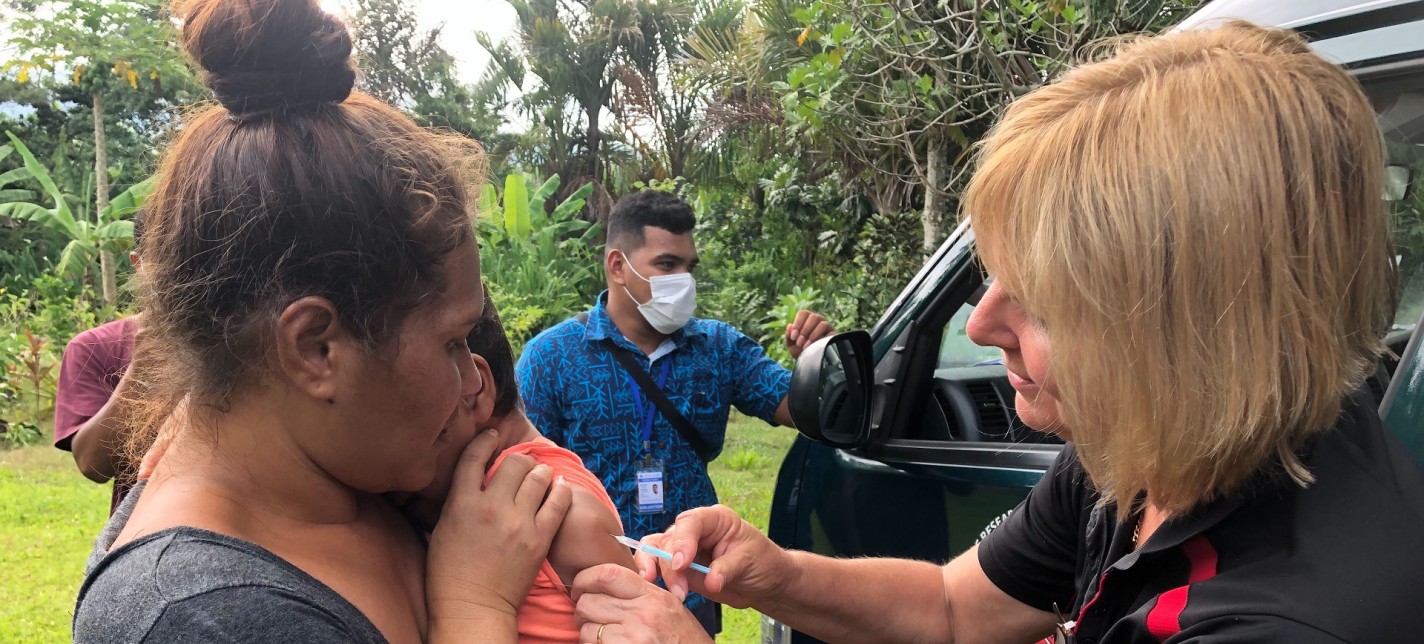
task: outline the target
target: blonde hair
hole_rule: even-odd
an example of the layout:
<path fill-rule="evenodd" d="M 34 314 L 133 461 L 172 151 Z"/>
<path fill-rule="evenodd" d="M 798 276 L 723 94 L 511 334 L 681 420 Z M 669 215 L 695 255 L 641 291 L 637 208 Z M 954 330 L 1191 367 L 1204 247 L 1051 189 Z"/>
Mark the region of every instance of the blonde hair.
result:
<path fill-rule="evenodd" d="M 1393 311 L 1396 286 L 1385 208 L 1381 198 L 1384 150 L 1370 104 L 1357 83 L 1342 69 L 1314 55 L 1298 35 L 1237 22 L 1219 28 L 1138 39 L 1122 45 L 1112 58 L 1080 67 L 1013 104 L 982 144 L 980 165 L 963 198 L 985 268 L 1047 326 L 1052 343 L 1050 365 L 1081 462 L 1105 501 L 1126 509 L 1145 490 L 1154 504 L 1174 514 L 1235 491 L 1259 472 L 1274 468 L 1304 486 L 1313 479 L 1295 454 L 1312 437 L 1334 426 L 1345 398 L 1376 368 Z"/>

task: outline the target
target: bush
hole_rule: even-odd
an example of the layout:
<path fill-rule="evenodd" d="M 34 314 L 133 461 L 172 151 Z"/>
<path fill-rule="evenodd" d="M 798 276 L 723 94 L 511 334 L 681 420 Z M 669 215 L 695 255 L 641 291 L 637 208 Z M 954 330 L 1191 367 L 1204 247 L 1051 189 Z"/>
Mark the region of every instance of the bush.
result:
<path fill-rule="evenodd" d="M 537 333 L 589 307 L 603 287 L 600 271 L 600 227 L 581 218 L 586 199 L 594 184 L 587 184 L 549 210 L 545 206 L 560 185 L 559 177 L 550 177 L 530 193 L 528 186 L 536 184 L 520 173 L 507 176 L 503 193 L 498 195 L 493 186 L 486 186 L 481 201 L 477 230 L 481 246 L 481 269 L 516 352 Z"/>
<path fill-rule="evenodd" d="M 37 440 L 31 432 L 48 423 L 52 414 L 60 361 L 64 347 L 78 333 L 93 327 L 112 316 L 112 311 L 94 307 L 95 295 L 85 287 L 53 275 L 45 274 L 35 278 L 29 290 L 14 293 L 0 287 L 0 423 L 6 426 L 4 442 L 11 445 Z"/>

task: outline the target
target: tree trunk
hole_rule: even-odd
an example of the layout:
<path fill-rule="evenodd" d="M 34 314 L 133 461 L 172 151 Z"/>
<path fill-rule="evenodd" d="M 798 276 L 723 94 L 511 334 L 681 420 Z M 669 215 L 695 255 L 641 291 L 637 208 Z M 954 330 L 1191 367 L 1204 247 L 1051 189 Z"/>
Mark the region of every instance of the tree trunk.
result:
<path fill-rule="evenodd" d="M 933 254 L 944 235 L 945 204 L 947 196 L 943 186 L 947 161 L 946 148 L 944 138 L 938 131 L 930 138 L 926 157 L 925 190 L 924 208 L 922 217 L 923 231 L 923 252 L 927 255 Z"/>
<path fill-rule="evenodd" d="M 601 135 L 600 126 L 601 114 L 600 105 L 586 109 L 588 128 L 586 136 L 586 151 L 589 156 L 589 178 L 596 183 L 602 183 L 599 173 L 599 157 L 601 145 Z"/>
<path fill-rule="evenodd" d="M 104 128 L 104 114 L 101 94 L 97 91 L 92 93 L 95 134 L 95 187 L 96 195 L 94 215 L 96 226 L 102 225 L 101 214 L 109 205 L 109 190 L 106 147 Z M 106 306 L 113 307 L 117 301 L 116 284 L 116 270 L 112 251 L 101 249 L 99 253 L 101 267 L 101 290 Z"/>

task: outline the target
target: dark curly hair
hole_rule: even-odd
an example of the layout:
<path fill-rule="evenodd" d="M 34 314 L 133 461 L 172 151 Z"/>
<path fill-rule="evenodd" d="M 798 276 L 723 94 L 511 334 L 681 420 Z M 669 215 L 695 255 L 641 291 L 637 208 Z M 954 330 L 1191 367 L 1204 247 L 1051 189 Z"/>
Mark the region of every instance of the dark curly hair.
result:
<path fill-rule="evenodd" d="M 648 226 L 659 228 L 678 235 L 691 231 L 696 225 L 695 213 L 689 204 L 676 195 L 669 192 L 649 189 L 638 192 L 620 199 L 609 214 L 607 241 L 609 247 L 629 251 L 640 248 L 645 243 L 644 228 Z"/>

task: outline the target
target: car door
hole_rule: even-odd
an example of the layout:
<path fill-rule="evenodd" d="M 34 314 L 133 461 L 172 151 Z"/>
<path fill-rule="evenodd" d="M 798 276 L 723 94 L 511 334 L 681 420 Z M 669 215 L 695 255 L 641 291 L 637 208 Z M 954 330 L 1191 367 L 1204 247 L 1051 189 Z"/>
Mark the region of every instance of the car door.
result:
<path fill-rule="evenodd" d="M 971 256 L 972 230 L 961 226 L 941 248 L 872 331 L 876 396 L 868 444 L 856 449 L 836 449 L 800 437 L 784 463 L 773 514 L 770 534 L 782 545 L 834 556 L 892 556 L 941 561 L 974 545 L 988 527 L 1020 502 L 1062 448 L 1058 441 L 1027 430 L 1012 411 L 1012 395 L 996 350 L 976 346 L 965 337 L 963 328 L 983 279 Z"/>

